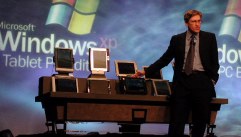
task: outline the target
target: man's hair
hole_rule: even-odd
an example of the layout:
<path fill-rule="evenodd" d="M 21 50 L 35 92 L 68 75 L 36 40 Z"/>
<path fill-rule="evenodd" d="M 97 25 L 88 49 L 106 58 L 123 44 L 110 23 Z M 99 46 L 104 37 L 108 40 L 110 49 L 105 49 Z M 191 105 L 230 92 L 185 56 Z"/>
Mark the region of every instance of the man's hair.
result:
<path fill-rule="evenodd" d="M 188 22 L 190 19 L 192 17 L 196 15 L 197 15 L 201 16 L 199 17 L 202 18 L 202 12 L 195 10 L 190 10 L 186 11 L 184 15 L 184 19 L 185 23 L 189 23 Z"/>

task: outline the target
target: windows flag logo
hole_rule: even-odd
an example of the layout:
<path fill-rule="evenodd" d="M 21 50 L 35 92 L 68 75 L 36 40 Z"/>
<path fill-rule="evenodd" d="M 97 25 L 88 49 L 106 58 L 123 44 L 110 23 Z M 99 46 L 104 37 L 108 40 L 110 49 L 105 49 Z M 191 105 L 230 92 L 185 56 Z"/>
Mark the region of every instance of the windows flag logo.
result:
<path fill-rule="evenodd" d="M 54 24 L 58 24 L 61 25 L 66 28 L 71 32 L 75 34 L 80 35 L 89 34 L 91 31 L 94 21 L 96 15 L 95 14 L 97 10 L 99 4 L 99 0 L 53 0 L 52 2 L 53 4 L 50 9 L 46 23 L 46 25 Z"/>
<path fill-rule="evenodd" d="M 229 35 L 236 39 L 240 42 L 241 42 L 241 0 L 229 0 L 228 3 L 222 25 L 220 30 L 219 35 Z"/>

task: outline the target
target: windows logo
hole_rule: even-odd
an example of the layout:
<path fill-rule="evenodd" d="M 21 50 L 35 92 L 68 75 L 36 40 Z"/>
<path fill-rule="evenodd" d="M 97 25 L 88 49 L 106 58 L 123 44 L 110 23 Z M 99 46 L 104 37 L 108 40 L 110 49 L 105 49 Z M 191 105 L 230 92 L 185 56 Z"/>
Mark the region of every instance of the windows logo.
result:
<path fill-rule="evenodd" d="M 50 9 L 46 23 L 46 25 L 54 24 L 58 24 L 61 25 L 66 28 L 71 32 L 78 35 L 82 35 L 89 34 L 91 31 L 94 21 L 96 15 L 95 14 L 97 10 L 99 4 L 99 0 L 53 0 L 52 2 L 53 4 Z"/>
<path fill-rule="evenodd" d="M 231 36 L 236 39 L 240 42 L 241 42 L 241 0 L 229 0 L 228 3 L 225 13 L 225 17 L 224 17 L 222 25 L 220 30 L 219 35 L 227 35 Z"/>

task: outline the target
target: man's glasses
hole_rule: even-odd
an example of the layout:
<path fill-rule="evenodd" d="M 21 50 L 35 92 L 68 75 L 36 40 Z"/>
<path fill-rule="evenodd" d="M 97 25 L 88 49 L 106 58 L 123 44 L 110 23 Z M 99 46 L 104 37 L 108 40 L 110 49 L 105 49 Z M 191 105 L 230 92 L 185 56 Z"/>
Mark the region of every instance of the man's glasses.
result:
<path fill-rule="evenodd" d="M 190 20 L 190 23 L 193 24 L 201 24 L 203 22 L 200 20 Z"/>

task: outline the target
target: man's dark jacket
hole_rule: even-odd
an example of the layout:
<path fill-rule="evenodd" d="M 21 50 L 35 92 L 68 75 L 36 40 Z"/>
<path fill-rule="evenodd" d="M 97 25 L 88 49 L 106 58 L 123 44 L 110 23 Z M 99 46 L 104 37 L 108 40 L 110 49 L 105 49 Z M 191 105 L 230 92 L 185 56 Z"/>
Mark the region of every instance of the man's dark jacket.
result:
<path fill-rule="evenodd" d="M 146 71 L 146 76 L 151 76 L 153 72 L 156 72 L 166 66 L 174 59 L 175 65 L 174 69 L 173 84 L 178 80 L 182 73 L 183 69 L 184 60 L 185 52 L 186 32 L 176 35 L 174 35 L 171 39 L 170 44 L 167 50 L 157 61 L 150 65 L 148 69 Z M 218 57 L 217 44 L 215 34 L 209 32 L 201 31 L 199 33 L 199 49 L 201 62 L 205 71 L 210 79 L 211 80 L 217 81 L 219 77 L 218 71 L 219 67 Z"/>

